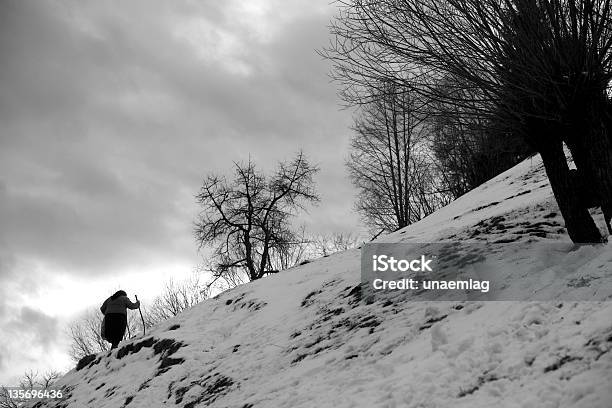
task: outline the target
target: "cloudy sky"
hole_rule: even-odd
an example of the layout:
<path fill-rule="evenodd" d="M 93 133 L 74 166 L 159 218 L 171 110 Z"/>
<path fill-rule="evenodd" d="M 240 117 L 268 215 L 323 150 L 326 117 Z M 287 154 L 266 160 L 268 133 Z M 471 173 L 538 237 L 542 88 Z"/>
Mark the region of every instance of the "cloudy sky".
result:
<path fill-rule="evenodd" d="M 340 110 L 335 87 L 326 76 L 330 66 L 315 53 L 328 42 L 327 25 L 335 12 L 328 0 L 136 1 L 0 1 L 0 334 L 0 383 L 7 383 L 27 369 L 66 368 L 70 363 L 66 354 L 66 323 L 88 308 L 99 304 L 117 286 L 145 298 L 153 296 L 168 277 L 188 275 L 199 260 L 192 234 L 192 223 L 197 211 L 193 197 L 207 172 L 228 172 L 233 161 L 251 157 L 265 169 L 301 149 L 322 168 L 317 178 L 322 203 L 302 219 L 315 232 L 353 231 L 359 228 L 359 220 L 352 210 L 353 192 L 343 167 L 347 149 L 351 112 Z"/>

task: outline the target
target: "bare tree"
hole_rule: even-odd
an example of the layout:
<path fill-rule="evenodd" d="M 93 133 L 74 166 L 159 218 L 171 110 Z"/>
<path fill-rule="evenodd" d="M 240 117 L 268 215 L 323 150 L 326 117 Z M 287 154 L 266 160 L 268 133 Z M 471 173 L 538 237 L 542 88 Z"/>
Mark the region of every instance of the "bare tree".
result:
<path fill-rule="evenodd" d="M 435 157 L 434 163 L 438 166 L 443 185 L 442 190 L 450 194 L 453 198 L 457 198 L 520 162 L 534 153 L 519 135 L 503 122 L 491 123 L 496 119 L 488 115 L 474 115 L 461 106 L 443 101 L 433 101 L 432 106 L 435 113 L 431 115 L 429 127 L 432 151 Z M 453 91 L 462 94 L 465 105 L 476 97 L 466 90 Z M 441 83 L 440 88 L 446 86 Z"/>
<path fill-rule="evenodd" d="M 277 250 L 271 252 L 270 259 L 270 267 L 271 271 L 279 271 L 288 269 L 306 260 L 310 255 L 310 248 L 313 242 L 306 235 L 305 227 L 302 226 L 295 231 L 293 240 L 291 244 L 280 248 Z"/>
<path fill-rule="evenodd" d="M 226 270 L 221 273 L 217 267 L 217 263 L 213 260 L 208 259 L 198 267 L 202 270 L 202 273 L 208 274 L 212 274 L 212 278 L 206 283 L 206 292 L 213 296 L 218 293 L 234 288 L 250 281 L 249 280 L 248 276 L 244 270 L 238 268 L 234 268 Z"/>
<path fill-rule="evenodd" d="M 364 240 L 353 234 L 349 233 L 334 233 L 332 234 L 322 234 L 317 236 L 312 239 L 312 251 L 314 257 L 323 257 L 328 256 L 334 253 L 344 251 L 355 248 L 364 242 Z"/>
<path fill-rule="evenodd" d="M 56 381 L 61 377 L 61 373 L 56 371 L 49 371 L 42 374 L 32 371 L 28 371 L 20 378 L 18 386 L 20 390 L 29 391 L 36 389 L 47 389 L 53 386 Z M 18 408 L 23 406 L 26 402 L 31 401 L 28 399 L 12 398 L 9 394 L 9 388 L 1 385 L 0 390 L 0 408 Z"/>
<path fill-rule="evenodd" d="M 290 244 L 270 250 L 268 264 L 268 269 L 263 276 L 276 273 L 290 268 L 299 264 L 307 260 L 312 255 L 311 251 L 312 241 L 306 237 L 303 227 L 295 232 L 294 238 Z M 213 272 L 213 277 L 206 287 L 209 293 L 218 293 L 241 285 L 250 281 L 249 276 L 245 269 L 235 268 L 221 272 Z M 209 262 L 209 266 L 204 269 L 208 273 L 217 269 L 217 265 Z"/>
<path fill-rule="evenodd" d="M 412 198 L 413 214 L 422 214 L 421 218 L 432 213 L 451 202 L 453 198 L 445 189 L 439 169 L 429 153 L 429 147 L 426 149 L 419 149 L 411 156 L 410 165 L 409 193 Z"/>
<path fill-rule="evenodd" d="M 612 211 L 612 144 L 607 130 L 609 102 L 606 91 L 612 75 L 612 18 L 609 1 L 587 0 L 566 2 L 553 0 L 544 1 L 516 0 L 506 17 L 503 34 L 504 42 L 499 74 L 506 89 L 502 96 L 502 103 L 507 114 L 518 113 L 529 141 L 541 155 L 554 193 L 566 223 L 570 237 L 576 242 L 596 242 L 603 239 L 573 185 L 563 149 L 563 142 L 570 148 L 575 164 L 582 174 L 586 174 L 600 193 L 602 209 L 608 220 Z M 515 84 L 521 84 L 521 90 L 517 90 Z M 527 73 L 519 72 L 529 67 Z"/>
<path fill-rule="evenodd" d="M 155 297 L 150 307 L 146 308 L 146 323 L 148 327 L 173 317 L 207 298 L 207 286 L 202 283 L 198 274 L 194 273 L 193 275 L 181 281 L 177 281 L 172 278 L 166 282 L 165 286 L 161 294 Z"/>
<path fill-rule="evenodd" d="M 75 362 L 88 355 L 97 353 L 102 351 L 106 351 L 110 349 L 110 345 L 106 340 L 102 339 L 100 331 L 103 316 L 97 308 L 92 308 L 84 313 L 81 317 L 74 321 L 69 326 L 70 346 L 69 355 Z"/>
<path fill-rule="evenodd" d="M 366 224 L 373 230 L 395 231 L 421 219 L 438 208 L 438 204 L 445 201 L 440 197 L 441 193 L 435 190 L 436 183 L 434 175 L 426 176 L 424 172 L 432 172 L 436 169 L 426 163 L 425 156 L 415 157 L 420 154 L 420 148 L 427 144 L 427 125 L 428 116 L 423 114 L 421 103 L 414 92 L 391 83 L 371 89 L 372 99 L 361 106 L 361 113 L 355 121 L 354 132 L 351 142 L 351 153 L 347 165 L 353 183 L 358 189 L 357 211 L 361 214 Z"/>
<path fill-rule="evenodd" d="M 612 143 L 607 135 L 606 114 L 609 104 L 605 92 L 611 77 L 612 20 L 610 0 L 450 0 L 442 2 L 431 0 L 354 0 L 340 2 L 340 12 L 331 29 L 336 39 L 324 54 L 334 61 L 334 76 L 342 85 L 341 95 L 348 104 L 362 103 L 368 97 L 367 88 L 374 80 L 385 79 L 413 89 L 432 101 L 441 101 L 463 107 L 465 115 L 479 115 L 496 117 L 520 134 L 532 149 L 540 153 L 571 239 L 576 242 L 598 242 L 602 237 L 588 212 L 573 193 L 562 143 L 566 142 L 572 152 L 576 165 L 592 175 L 607 204 L 612 201 Z M 440 92 L 439 84 L 444 81 L 453 85 L 456 92 Z M 474 96 L 466 103 L 461 90 L 467 90 Z"/>
<path fill-rule="evenodd" d="M 271 261 L 276 254 L 280 254 L 299 242 L 290 226 L 291 218 L 307 204 L 317 202 L 318 198 L 314 186 L 313 177 L 319 168 L 310 164 L 301 151 L 291 162 L 280 162 L 274 174 L 266 176 L 258 170 L 253 162 L 243 163 L 235 163 L 235 174 L 232 180 L 214 175 L 207 176 L 200 191 L 196 198 L 202 209 L 195 226 L 195 235 L 200 248 L 207 246 L 213 249 L 212 258 L 214 263 L 211 269 L 213 281 L 242 274 L 250 281 L 259 279 L 268 274 L 277 271 Z"/>

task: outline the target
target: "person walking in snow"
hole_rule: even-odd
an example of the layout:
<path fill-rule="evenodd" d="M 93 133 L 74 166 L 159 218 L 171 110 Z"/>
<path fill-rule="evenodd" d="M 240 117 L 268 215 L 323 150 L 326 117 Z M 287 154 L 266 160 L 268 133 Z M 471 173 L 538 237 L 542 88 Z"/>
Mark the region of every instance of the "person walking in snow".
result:
<path fill-rule="evenodd" d="M 119 290 L 107 299 L 105 300 L 100 309 L 104 316 L 103 329 L 104 333 L 103 337 L 112 344 L 111 349 L 115 349 L 123 338 L 124 337 L 127 325 L 127 309 L 137 309 L 141 306 L 138 300 L 133 304 L 124 290 Z"/>

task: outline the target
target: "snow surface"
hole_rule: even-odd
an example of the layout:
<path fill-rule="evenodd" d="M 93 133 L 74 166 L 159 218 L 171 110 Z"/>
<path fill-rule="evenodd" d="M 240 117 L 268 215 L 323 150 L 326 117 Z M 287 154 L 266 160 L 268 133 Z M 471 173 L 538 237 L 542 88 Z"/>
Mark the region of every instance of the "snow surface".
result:
<path fill-rule="evenodd" d="M 360 251 L 351 250 L 307 263 L 262 280 L 227 291 L 155 327 L 146 337 L 123 342 L 115 351 L 102 354 L 84 368 L 68 372 L 57 384 L 66 388 L 67 400 L 32 404 L 37 407 L 227 407 L 248 408 L 271 407 L 431 407 L 559 407 L 612 408 L 612 298 L 609 292 L 602 291 L 597 298 L 608 301 L 444 302 L 415 301 L 400 303 L 376 301 L 368 304 L 360 299 Z M 538 258 L 530 252 L 537 242 L 569 242 L 540 160 L 537 156 L 514 167 L 414 225 L 380 238 L 378 242 L 510 242 L 517 248 L 524 248 L 523 260 Z M 573 262 L 590 263 L 603 273 L 598 277 L 583 276 L 580 287 L 595 290 L 611 275 L 612 245 L 604 245 L 595 250 L 574 251 L 571 255 Z M 547 285 L 549 298 L 562 298 L 569 284 Z M 569 261 L 568 279 L 576 277 Z"/>

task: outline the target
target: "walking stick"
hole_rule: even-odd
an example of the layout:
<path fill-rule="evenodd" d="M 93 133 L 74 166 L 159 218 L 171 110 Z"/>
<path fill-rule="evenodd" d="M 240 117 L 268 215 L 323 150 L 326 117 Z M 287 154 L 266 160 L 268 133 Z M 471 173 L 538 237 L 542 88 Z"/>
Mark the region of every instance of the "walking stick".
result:
<path fill-rule="evenodd" d="M 143 338 L 146 334 L 146 330 L 145 323 L 140 306 L 139 304 L 139 307 L 138 307 L 142 323 L 143 327 Z M 138 298 L 136 294 L 135 297 L 138 302 Z"/>

